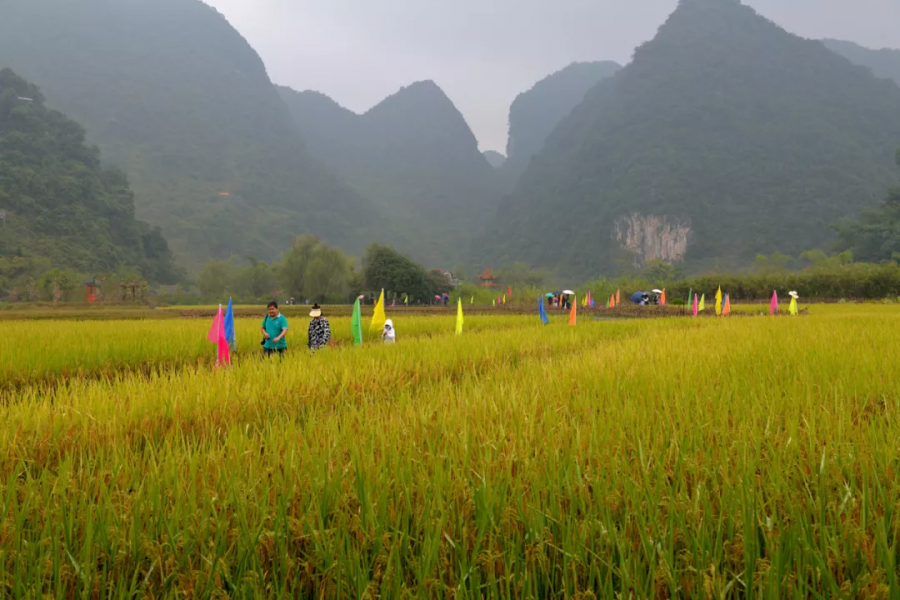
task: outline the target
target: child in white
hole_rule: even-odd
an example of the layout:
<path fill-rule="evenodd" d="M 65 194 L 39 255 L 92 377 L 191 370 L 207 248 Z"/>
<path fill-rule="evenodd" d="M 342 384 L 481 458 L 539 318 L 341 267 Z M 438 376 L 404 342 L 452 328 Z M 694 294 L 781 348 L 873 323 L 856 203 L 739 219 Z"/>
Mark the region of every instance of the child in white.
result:
<path fill-rule="evenodd" d="M 394 331 L 392 320 L 387 319 L 385 323 L 384 328 L 382 335 L 383 341 L 387 344 L 391 344 L 395 343 L 395 329 Z"/>

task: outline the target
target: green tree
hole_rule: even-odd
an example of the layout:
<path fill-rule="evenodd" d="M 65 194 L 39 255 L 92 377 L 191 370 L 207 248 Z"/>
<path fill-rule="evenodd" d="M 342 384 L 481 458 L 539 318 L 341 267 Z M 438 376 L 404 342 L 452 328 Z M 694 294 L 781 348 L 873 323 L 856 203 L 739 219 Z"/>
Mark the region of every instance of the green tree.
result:
<path fill-rule="evenodd" d="M 431 278 L 422 266 L 390 247 L 378 244 L 371 244 L 365 253 L 362 262 L 362 271 L 363 285 L 370 291 L 377 291 L 382 289 L 399 294 L 407 294 L 420 302 L 429 299 L 438 293 L 439 283 L 436 279 Z"/>
<path fill-rule="evenodd" d="M 845 221 L 835 226 L 838 236 L 834 249 L 841 251 L 851 250 L 855 259 L 864 262 L 875 262 L 900 259 L 900 185 L 890 189 L 884 203 L 878 210 L 863 211 L 857 219 Z M 900 149 L 898 149 L 895 158 L 898 168 L 900 168 Z"/>
<path fill-rule="evenodd" d="M 644 264 L 643 274 L 648 280 L 656 283 L 653 285 L 660 285 L 667 282 L 675 281 L 681 277 L 681 269 L 669 262 L 658 260 L 649 260 Z"/>
<path fill-rule="evenodd" d="M 536 288 L 544 286 L 549 279 L 549 275 L 546 270 L 533 268 L 522 262 L 513 262 L 515 263 L 503 265 L 497 272 L 498 280 L 500 283 L 501 287 L 526 288 Z"/>
<path fill-rule="evenodd" d="M 76 286 L 79 282 L 79 278 L 77 274 L 70 271 L 66 271 L 59 269 L 54 269 L 43 274 L 38 283 L 38 287 L 42 301 L 51 301 L 54 303 L 70 301 Z"/>
<path fill-rule="evenodd" d="M 206 264 L 198 277 L 198 286 L 202 295 L 209 298 L 219 297 L 220 298 L 226 294 L 229 290 L 234 289 L 235 275 L 236 268 L 229 262 L 217 260 L 213 260 Z"/>
<path fill-rule="evenodd" d="M 254 299 L 259 299 L 270 296 L 276 288 L 277 282 L 275 268 L 251 256 L 248 256 L 249 265 L 243 269 L 238 277 L 238 293 L 243 296 Z"/>
<path fill-rule="evenodd" d="M 348 292 L 352 274 L 352 261 L 338 249 L 330 246 L 313 236 L 302 236 L 296 239 L 292 247 L 285 256 L 278 270 L 278 278 L 284 293 L 292 297 L 314 299 L 318 301 L 343 296 Z"/>

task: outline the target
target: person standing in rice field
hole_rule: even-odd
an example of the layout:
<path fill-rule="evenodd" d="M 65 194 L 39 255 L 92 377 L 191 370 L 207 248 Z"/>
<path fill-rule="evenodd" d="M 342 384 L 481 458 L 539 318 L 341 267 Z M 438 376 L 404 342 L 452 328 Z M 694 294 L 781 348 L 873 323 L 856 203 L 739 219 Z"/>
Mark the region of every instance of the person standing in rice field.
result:
<path fill-rule="evenodd" d="M 323 317 L 321 308 L 318 304 L 314 304 L 310 313 L 311 320 L 308 332 L 308 348 L 313 352 L 328 345 L 331 339 L 330 325 L 327 319 Z"/>
<path fill-rule="evenodd" d="M 274 301 L 268 304 L 267 309 L 268 313 L 264 319 L 261 329 L 263 336 L 263 351 L 266 356 L 271 356 L 276 354 L 283 355 L 287 348 L 287 343 L 285 338 L 288 332 L 288 323 L 285 317 L 279 311 L 278 303 Z"/>

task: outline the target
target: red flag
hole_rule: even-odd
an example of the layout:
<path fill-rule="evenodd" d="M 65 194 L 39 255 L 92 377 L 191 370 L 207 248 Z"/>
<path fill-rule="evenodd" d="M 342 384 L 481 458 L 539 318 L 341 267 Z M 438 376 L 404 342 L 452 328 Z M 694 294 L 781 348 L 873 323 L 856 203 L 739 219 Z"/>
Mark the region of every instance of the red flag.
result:
<path fill-rule="evenodd" d="M 509 299 L 511 300 L 513 296 L 512 295 L 511 287 L 508 287 L 508 294 L 507 294 Z"/>

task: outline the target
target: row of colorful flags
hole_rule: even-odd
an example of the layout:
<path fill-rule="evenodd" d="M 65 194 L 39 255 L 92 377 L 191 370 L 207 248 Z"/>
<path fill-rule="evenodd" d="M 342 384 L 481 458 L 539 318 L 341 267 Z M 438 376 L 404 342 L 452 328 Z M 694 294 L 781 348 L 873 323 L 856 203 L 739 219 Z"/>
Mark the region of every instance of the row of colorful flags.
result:
<path fill-rule="evenodd" d="M 717 316 L 726 316 L 731 314 L 731 306 L 729 294 L 723 294 L 720 286 L 715 294 L 715 312 Z M 689 292 L 688 303 L 692 308 L 693 316 L 698 316 L 699 313 L 706 310 L 705 294 L 699 295 L 693 292 L 692 287 Z"/>
<path fill-rule="evenodd" d="M 234 319 L 233 302 L 230 298 L 226 310 L 220 304 L 206 339 L 217 346 L 217 365 L 231 365 L 230 353 L 236 350 L 236 337 Z M 370 332 L 378 332 L 383 329 L 386 322 L 384 290 L 382 290 L 373 312 L 373 317 L 370 323 Z M 360 297 L 354 303 L 351 321 L 351 331 L 355 345 L 362 345 L 363 335 Z M 720 286 L 715 294 L 715 311 L 717 316 L 726 316 L 732 313 L 729 294 L 723 294 Z M 706 310 L 705 294 L 697 295 L 690 289 L 687 301 L 692 308 L 693 317 Z M 460 297 L 457 304 L 456 335 L 462 335 L 464 326 L 464 316 L 462 298 Z M 538 297 L 539 317 L 544 325 L 550 324 L 544 304 L 544 295 Z M 798 315 L 798 294 L 792 291 L 788 314 Z M 777 291 L 774 291 L 770 303 L 769 311 L 771 315 L 776 315 L 779 309 Z M 577 301 L 573 301 L 570 309 L 569 326 L 575 326 L 577 322 Z M 621 300 L 621 293 L 619 289 L 608 301 L 607 308 L 617 307 Z M 595 303 L 589 290 L 582 302 L 582 307 L 593 307 Z M 665 305 L 665 290 L 661 290 L 660 304 Z M 475 303 L 473 295 L 469 303 Z M 511 288 L 507 291 L 511 298 Z M 505 295 L 501 302 L 507 301 Z"/>

